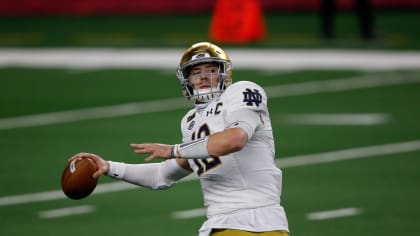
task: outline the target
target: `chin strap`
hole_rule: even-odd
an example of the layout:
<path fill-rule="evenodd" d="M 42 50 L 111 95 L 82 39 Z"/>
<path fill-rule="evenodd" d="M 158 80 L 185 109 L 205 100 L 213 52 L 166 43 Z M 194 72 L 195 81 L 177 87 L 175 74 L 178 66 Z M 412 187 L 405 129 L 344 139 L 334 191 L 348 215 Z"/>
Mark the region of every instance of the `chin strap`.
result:
<path fill-rule="evenodd" d="M 193 96 L 195 97 L 196 101 L 203 103 L 207 103 L 216 97 L 218 97 L 220 94 L 220 89 L 217 87 L 212 87 L 214 88 L 200 89 L 196 89 L 194 90 L 194 94 Z"/>

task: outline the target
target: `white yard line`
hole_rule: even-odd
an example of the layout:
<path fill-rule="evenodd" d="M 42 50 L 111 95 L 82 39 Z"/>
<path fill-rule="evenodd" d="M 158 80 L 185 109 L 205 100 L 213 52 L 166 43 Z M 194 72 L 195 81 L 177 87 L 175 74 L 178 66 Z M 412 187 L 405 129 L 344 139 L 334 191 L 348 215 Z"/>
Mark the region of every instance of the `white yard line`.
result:
<path fill-rule="evenodd" d="M 286 157 L 281 158 L 276 160 L 276 164 L 282 169 L 301 166 L 318 164 L 323 163 L 327 163 L 346 160 L 363 158 L 395 154 L 417 151 L 420 150 L 420 140 L 414 140 L 412 141 L 386 144 L 340 150 L 321 153 Z M 0 206 L 6 206 L 54 200 L 65 199 L 66 197 L 61 190 L 54 190 L 56 191 L 51 191 L 18 195 L 0 197 Z M 123 182 L 114 182 L 112 183 L 102 184 L 97 186 L 94 193 L 95 194 L 124 191 L 127 190 L 139 188 L 138 186 L 133 185 Z M 197 178 L 193 173 L 191 175 L 181 180 L 181 182 L 197 180 Z"/>
<path fill-rule="evenodd" d="M 412 51 L 354 50 L 337 50 L 307 49 L 298 50 L 286 49 L 248 49 L 226 48 L 236 68 L 275 70 L 306 69 L 342 69 L 375 70 L 420 69 L 420 52 Z M 101 48 L 66 48 L 44 49 L 2 48 L 0 52 L 0 67 L 11 67 L 16 66 L 23 67 L 88 69 L 109 68 L 142 68 L 175 69 L 184 50 L 171 48 L 161 49 L 154 48 L 142 49 L 133 48 L 123 49 Z"/>
<path fill-rule="evenodd" d="M 42 202 L 46 201 L 57 200 L 67 198 L 61 190 L 54 190 L 52 191 L 48 191 L 36 193 L 32 193 L 17 195 L 8 196 L 0 197 L 0 206 L 16 205 L 35 202 Z M 101 184 L 97 186 L 94 192 L 96 194 L 114 192 L 118 192 L 133 189 L 140 187 L 124 182 L 112 182 L 114 183 Z"/>
<path fill-rule="evenodd" d="M 310 220 L 325 220 L 329 219 L 347 217 L 357 215 L 362 213 L 362 210 L 359 208 L 343 208 L 341 209 L 337 209 L 325 211 L 316 212 L 308 213 L 307 215 L 307 219 Z"/>
<path fill-rule="evenodd" d="M 281 169 L 286 168 L 302 166 L 324 163 L 355 159 L 365 158 L 379 156 L 389 155 L 409 152 L 416 151 L 420 150 L 420 140 L 414 140 L 412 141 L 404 142 L 370 146 L 353 148 L 319 153 L 289 157 L 278 159 L 277 164 Z"/>
<path fill-rule="evenodd" d="M 286 115 L 274 120 L 279 120 L 283 122 L 288 124 L 309 125 L 341 125 L 339 126 L 348 125 L 366 126 L 383 124 L 389 122 L 391 118 L 389 114 L 377 113 L 355 114 L 351 113 L 349 114 L 345 114 L 339 113 L 341 114 L 290 114 Z"/>
<path fill-rule="evenodd" d="M 198 209 L 194 209 L 179 211 L 173 212 L 171 215 L 172 218 L 179 219 L 186 219 L 198 217 L 205 216 L 206 214 L 206 209 L 204 208 L 196 208 Z"/>
<path fill-rule="evenodd" d="M 392 86 L 404 84 L 419 83 L 420 81 L 420 74 L 416 73 L 402 74 L 394 74 L 381 74 L 361 76 L 355 77 L 321 81 L 314 81 L 299 83 L 281 85 L 271 86 L 265 88 L 269 98 L 285 97 L 303 95 L 323 93 L 347 91 L 352 90 L 388 86 Z"/>
<path fill-rule="evenodd" d="M 190 105 L 183 97 L 177 98 L 158 100 L 133 103 L 109 106 L 89 108 L 59 112 L 55 112 L 22 116 L 17 117 L 3 118 L 0 119 L 0 130 L 20 128 L 64 123 L 87 120 L 110 118 L 125 116 L 148 113 L 174 110 L 189 107 Z"/>
<path fill-rule="evenodd" d="M 41 211 L 37 215 L 41 218 L 47 219 L 54 218 L 63 217 L 75 215 L 86 214 L 91 213 L 95 211 L 95 207 L 91 205 L 81 205 L 83 206 L 79 206 L 64 208 L 56 209 Z"/>
<path fill-rule="evenodd" d="M 59 112 L 55 112 L 14 117 L 0 118 L 0 130 L 39 126 L 87 120 L 109 118 L 148 113 L 174 110 L 187 108 L 192 105 L 182 97 L 174 98 L 125 104 L 109 106 L 89 108 Z M 315 81 L 300 83 L 271 86 L 264 88 L 270 98 L 277 98 L 313 94 L 344 91 L 385 86 L 391 86 L 405 84 L 420 83 L 420 75 L 415 73 L 401 76 L 392 74 L 382 75 L 373 75 L 322 81 Z"/>

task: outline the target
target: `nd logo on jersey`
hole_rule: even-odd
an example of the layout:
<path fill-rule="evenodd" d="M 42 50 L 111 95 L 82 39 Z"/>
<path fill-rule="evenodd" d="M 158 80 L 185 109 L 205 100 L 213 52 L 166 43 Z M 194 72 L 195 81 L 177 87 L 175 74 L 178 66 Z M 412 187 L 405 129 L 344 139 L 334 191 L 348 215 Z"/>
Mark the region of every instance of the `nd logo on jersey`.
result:
<path fill-rule="evenodd" d="M 255 104 L 258 108 L 262 100 L 262 96 L 260 92 L 256 89 L 252 90 L 248 88 L 246 88 L 246 89 L 243 93 L 244 97 L 243 102 L 245 102 L 247 106 L 252 106 Z"/>

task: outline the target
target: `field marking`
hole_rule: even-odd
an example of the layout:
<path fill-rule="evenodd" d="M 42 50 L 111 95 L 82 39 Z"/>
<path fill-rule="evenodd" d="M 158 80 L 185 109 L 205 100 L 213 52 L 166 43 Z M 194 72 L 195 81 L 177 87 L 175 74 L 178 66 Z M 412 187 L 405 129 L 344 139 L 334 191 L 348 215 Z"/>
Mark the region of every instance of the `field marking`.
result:
<path fill-rule="evenodd" d="M 36 193 L 32 193 L 17 195 L 8 196 L 0 197 L 0 207 L 3 206 L 16 205 L 35 202 L 42 202 L 46 201 L 66 199 L 67 198 L 61 190 L 55 190 L 51 191 L 48 191 Z M 115 182 L 111 183 L 102 184 L 98 185 L 94 191 L 95 194 L 107 193 L 112 192 L 118 192 L 137 188 L 141 187 L 124 182 Z"/>
<path fill-rule="evenodd" d="M 98 107 L 67 111 L 38 114 L 4 118 L 0 118 L 0 130 L 4 130 L 64 123 L 79 121 L 119 117 L 133 115 L 182 109 L 192 107 L 191 103 L 187 102 L 183 97 L 174 98 L 150 101 L 131 103 L 118 105 Z M 420 83 L 420 75 L 415 73 L 406 75 L 389 74 L 380 76 L 378 75 L 372 75 L 348 78 L 320 81 L 315 81 L 291 84 L 271 86 L 264 88 L 270 98 L 277 98 L 313 94 L 344 91 L 358 89 L 416 83 Z"/>
<path fill-rule="evenodd" d="M 276 159 L 276 165 L 282 169 L 323 163 L 327 163 L 346 160 L 365 158 L 383 155 L 399 154 L 400 153 L 411 152 L 420 150 L 420 140 L 413 140 L 413 141 L 394 143 L 379 145 L 338 150 L 320 153 L 286 157 Z M 54 191 L 50 191 L 0 197 L 0 206 L 6 206 L 23 204 L 46 201 L 63 199 L 67 198 L 60 189 Z M 117 182 L 102 184 L 98 185 L 93 194 L 99 194 L 103 193 L 116 192 L 140 188 L 141 187 L 124 182 L 121 181 Z M 193 173 L 187 177 L 181 180 L 180 182 L 199 180 Z"/>
<path fill-rule="evenodd" d="M 316 164 L 333 162 L 346 160 L 357 159 L 372 157 L 376 156 L 396 154 L 409 152 L 416 151 L 420 150 L 420 139 L 411 141 L 396 143 L 378 145 L 345 149 L 326 152 L 289 157 L 279 159 L 276 163 L 280 168 L 286 168 L 302 166 Z"/>
<path fill-rule="evenodd" d="M 325 211 L 316 212 L 308 213 L 306 217 L 307 217 L 308 220 L 324 220 L 336 218 L 347 217 L 357 215 L 362 213 L 362 209 L 358 208 L 343 208 L 341 209 L 337 209 Z"/>
<path fill-rule="evenodd" d="M 389 122 L 391 119 L 389 114 L 380 113 L 376 113 L 354 114 L 355 113 L 345 114 L 342 113 L 338 114 L 295 114 L 282 116 L 278 119 L 277 119 L 289 124 L 310 125 L 352 125 L 365 126 L 383 124 Z"/>
<path fill-rule="evenodd" d="M 420 69 L 420 53 L 416 51 L 355 50 L 353 50 L 287 49 L 248 49 L 225 48 L 236 68 L 272 70 L 329 69 L 385 70 L 410 69 Z M 90 69 L 111 68 L 130 68 L 137 69 L 141 68 L 175 69 L 180 57 L 185 49 L 169 48 L 153 48 L 141 49 L 131 48 L 123 49 L 101 48 L 67 48 L 39 49 L 7 48 L 0 50 L 0 67 L 17 67 Z"/>
<path fill-rule="evenodd" d="M 171 98 L 173 99 L 168 99 L 149 101 L 109 106 L 98 107 L 75 110 L 37 114 L 6 118 L 0 118 L 0 130 L 40 126 L 45 125 L 57 124 L 80 121 L 98 119 L 111 118 L 148 113 L 174 110 L 184 108 L 191 106 L 184 98 Z"/>
<path fill-rule="evenodd" d="M 41 210 L 38 214 L 39 217 L 45 219 L 64 217 L 75 215 L 86 214 L 91 213 L 95 211 L 95 207 L 91 205 L 84 205 L 80 206 L 71 207 L 63 208 L 50 210 L 42 211 Z"/>
<path fill-rule="evenodd" d="M 206 209 L 204 208 L 196 208 L 198 209 L 194 209 L 179 211 L 173 212 L 171 215 L 172 218 L 179 219 L 186 219 L 198 217 L 205 216 L 206 214 Z"/>
<path fill-rule="evenodd" d="M 313 81 L 291 84 L 270 86 L 265 88 L 269 98 L 288 97 L 293 96 L 313 94 L 345 91 L 358 89 L 362 89 L 386 86 L 391 86 L 405 84 L 416 83 L 420 82 L 420 73 L 412 73 L 403 75 L 399 74 L 390 73 L 388 74 L 378 74 L 354 77 L 320 81 Z"/>

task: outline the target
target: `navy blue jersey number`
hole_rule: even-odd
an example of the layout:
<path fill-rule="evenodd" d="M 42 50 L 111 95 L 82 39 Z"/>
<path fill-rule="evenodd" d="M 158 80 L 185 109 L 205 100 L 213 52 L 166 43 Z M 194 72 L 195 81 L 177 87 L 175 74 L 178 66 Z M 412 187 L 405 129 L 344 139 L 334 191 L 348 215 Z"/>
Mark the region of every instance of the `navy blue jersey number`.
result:
<path fill-rule="evenodd" d="M 216 167 L 221 164 L 221 161 L 219 157 L 207 157 L 209 158 L 195 159 L 194 158 L 194 162 L 198 167 L 197 173 L 200 177 L 204 172 L 206 172 Z M 192 140 L 193 140 L 208 136 L 210 135 L 210 130 L 207 124 L 203 124 L 198 130 L 196 135 L 196 132 L 193 132 L 191 139 Z"/>

